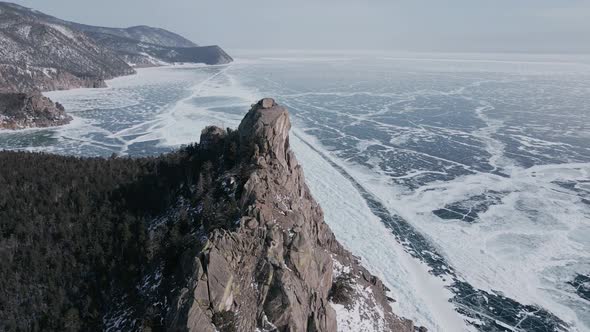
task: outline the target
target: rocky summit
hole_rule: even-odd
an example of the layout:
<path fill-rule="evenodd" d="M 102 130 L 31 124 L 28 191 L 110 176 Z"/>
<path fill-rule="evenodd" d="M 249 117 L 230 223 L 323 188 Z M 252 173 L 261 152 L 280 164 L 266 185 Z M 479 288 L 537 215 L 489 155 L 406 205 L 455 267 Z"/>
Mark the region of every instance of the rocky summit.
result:
<path fill-rule="evenodd" d="M 237 331 L 253 331 L 257 328 L 263 331 L 355 331 L 360 327 L 369 331 L 413 331 L 412 322 L 396 317 L 391 310 L 384 285 L 359 264 L 358 260 L 340 245 L 324 220 L 321 208 L 313 198 L 305 182 L 303 171 L 289 145 L 290 121 L 288 111 L 269 97 L 255 104 L 242 121 L 238 130 L 240 148 L 252 170 L 243 188 L 239 203 L 242 214 L 234 231 L 221 230 L 213 232 L 193 265 L 194 277 L 173 306 L 171 327 L 196 331 L 216 331 L 215 321 L 211 319 L 215 314 L 226 313 L 232 318 Z M 224 135 L 220 130 L 206 129 L 201 140 L 207 142 L 216 141 L 211 135 Z"/>

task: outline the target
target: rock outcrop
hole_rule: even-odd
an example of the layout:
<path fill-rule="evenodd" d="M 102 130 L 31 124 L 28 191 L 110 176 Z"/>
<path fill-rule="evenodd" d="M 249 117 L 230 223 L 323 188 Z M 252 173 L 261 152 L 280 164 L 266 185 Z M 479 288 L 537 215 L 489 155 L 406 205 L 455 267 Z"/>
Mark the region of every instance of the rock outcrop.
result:
<path fill-rule="evenodd" d="M 65 111 L 62 105 L 58 103 L 54 103 L 48 98 L 43 96 L 39 93 L 0 93 L 0 128 L 5 129 L 19 129 L 31 127 L 47 127 L 61 125 L 69 123 L 72 119 Z"/>
<path fill-rule="evenodd" d="M 324 220 L 322 210 L 311 195 L 305 181 L 302 169 L 289 145 L 290 121 L 288 111 L 270 99 L 263 99 L 248 112 L 238 129 L 240 156 L 250 171 L 240 192 L 239 207 L 242 212 L 235 230 L 215 230 L 208 238 L 206 244 L 193 261 L 191 283 L 185 287 L 170 311 L 168 328 L 173 330 L 206 331 L 222 330 L 217 317 L 225 317 L 222 324 L 229 324 L 238 331 L 355 331 L 360 326 L 369 331 L 414 331 L 412 322 L 396 317 L 389 306 L 384 285 L 361 266 L 355 258 L 339 244 Z M 209 128 L 203 132 L 201 141 L 211 145 L 226 133 L 222 129 Z M 227 175 L 230 182 L 234 175 L 229 171 Z"/>

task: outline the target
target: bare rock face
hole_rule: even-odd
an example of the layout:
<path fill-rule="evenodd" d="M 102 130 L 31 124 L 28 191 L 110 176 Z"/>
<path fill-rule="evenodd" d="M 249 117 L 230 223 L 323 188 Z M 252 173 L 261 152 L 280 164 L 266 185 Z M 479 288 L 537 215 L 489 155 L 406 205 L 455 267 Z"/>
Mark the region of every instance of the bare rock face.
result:
<path fill-rule="evenodd" d="M 0 93 L 0 128 L 5 129 L 18 129 L 34 127 L 47 127 L 67 124 L 73 119 L 66 114 L 62 105 L 58 103 L 54 103 L 48 98 L 43 96 L 39 93 Z"/>
<path fill-rule="evenodd" d="M 168 329 L 195 331 L 330 331 L 347 330 L 347 313 L 355 314 L 364 322 L 367 331 L 414 331 L 413 322 L 395 317 L 390 308 L 383 284 L 360 265 L 358 261 L 338 243 L 324 220 L 322 210 L 312 196 L 305 182 L 303 171 L 289 145 L 289 131 L 291 126 L 288 111 L 270 99 L 263 99 L 248 112 L 238 129 L 241 164 L 249 169 L 247 178 L 241 190 L 239 205 L 241 215 L 234 230 L 218 229 L 209 235 L 203 248 L 190 263 L 191 282 L 182 290 L 167 317 Z M 210 127 L 203 131 L 206 144 L 213 144 L 215 138 L 225 134 L 223 130 Z"/>

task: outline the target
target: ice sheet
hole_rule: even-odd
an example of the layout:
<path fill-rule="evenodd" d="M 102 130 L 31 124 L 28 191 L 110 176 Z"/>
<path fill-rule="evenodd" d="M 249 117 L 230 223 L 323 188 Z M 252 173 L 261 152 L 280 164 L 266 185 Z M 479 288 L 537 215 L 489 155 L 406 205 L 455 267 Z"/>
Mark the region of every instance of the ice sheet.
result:
<path fill-rule="evenodd" d="M 460 331 L 468 328 L 457 310 L 475 311 L 506 329 L 521 330 L 537 304 L 567 322 L 573 332 L 590 330 L 590 304 L 577 294 L 572 282 L 577 275 L 590 275 L 590 133 L 587 97 L 590 93 L 590 72 L 587 60 L 575 58 L 511 56 L 431 55 L 417 59 L 401 55 L 274 54 L 266 59 L 250 55 L 227 67 L 175 67 L 140 69 L 138 75 L 109 80 L 109 88 L 49 92 L 51 98 L 64 104 L 76 121 L 56 129 L 27 130 L 17 133 L 0 133 L 0 147 L 92 155 L 126 154 L 131 155 L 154 155 L 197 140 L 206 124 L 235 128 L 252 102 L 269 95 L 290 108 L 294 124 L 293 147 L 304 168 L 312 192 L 325 211 L 326 219 L 338 238 L 392 289 L 396 312 L 413 319 L 435 331 Z M 481 298 L 496 296 L 512 306 L 514 323 L 505 323 L 489 312 L 465 307 L 451 278 L 479 290 Z M 420 236 L 401 237 L 376 215 L 375 201 L 396 221 L 398 217 Z M 435 276 L 428 271 L 446 265 L 450 274 Z M 415 241 L 427 241 L 429 253 L 421 251 Z M 425 264 L 427 254 L 436 258 L 436 267 Z"/>

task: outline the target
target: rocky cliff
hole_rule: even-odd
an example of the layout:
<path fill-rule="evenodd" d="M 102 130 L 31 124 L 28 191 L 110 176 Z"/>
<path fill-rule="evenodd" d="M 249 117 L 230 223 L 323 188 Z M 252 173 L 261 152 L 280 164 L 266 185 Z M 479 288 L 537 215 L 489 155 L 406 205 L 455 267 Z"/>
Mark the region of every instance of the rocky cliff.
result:
<path fill-rule="evenodd" d="M 71 122 L 72 118 L 66 114 L 63 106 L 58 103 L 54 103 L 48 98 L 43 96 L 39 93 L 5 93 L 0 95 L 0 129 L 19 129 L 31 127 L 47 127 L 61 125 Z"/>
<path fill-rule="evenodd" d="M 244 118 L 238 129 L 240 155 L 248 173 L 242 188 L 230 187 L 238 175 L 236 170 L 229 170 L 220 181 L 230 184 L 229 190 L 240 192 L 239 203 L 240 215 L 234 230 L 222 229 L 213 231 L 190 265 L 191 279 L 179 293 L 168 315 L 168 328 L 193 331 L 217 331 L 220 327 L 216 318 L 221 317 L 238 331 L 360 331 L 413 331 L 412 322 L 397 317 L 392 313 L 384 285 L 360 265 L 358 260 L 339 244 L 323 219 L 322 210 L 311 195 L 305 181 L 302 169 L 289 145 L 290 120 L 287 110 L 270 99 L 264 99 L 254 106 Z M 210 127 L 203 132 L 201 143 L 214 148 L 216 142 L 222 141 L 225 131 L 219 128 Z"/>

